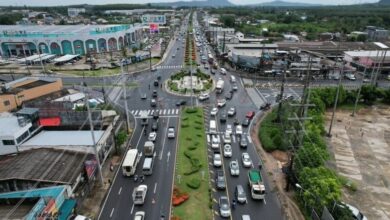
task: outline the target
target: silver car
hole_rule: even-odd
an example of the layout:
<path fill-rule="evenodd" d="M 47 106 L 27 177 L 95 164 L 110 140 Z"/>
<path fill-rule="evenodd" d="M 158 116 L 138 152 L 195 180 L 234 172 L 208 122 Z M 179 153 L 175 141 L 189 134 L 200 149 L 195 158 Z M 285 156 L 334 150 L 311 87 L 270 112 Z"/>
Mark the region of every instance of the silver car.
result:
<path fill-rule="evenodd" d="M 230 172 L 232 176 L 239 176 L 239 165 L 237 160 L 233 160 L 235 161 L 231 161 L 229 165 L 230 169 Z"/>
<path fill-rule="evenodd" d="M 226 196 L 221 196 L 219 200 L 219 209 L 221 217 L 227 218 L 230 217 L 231 213 L 228 199 Z"/>

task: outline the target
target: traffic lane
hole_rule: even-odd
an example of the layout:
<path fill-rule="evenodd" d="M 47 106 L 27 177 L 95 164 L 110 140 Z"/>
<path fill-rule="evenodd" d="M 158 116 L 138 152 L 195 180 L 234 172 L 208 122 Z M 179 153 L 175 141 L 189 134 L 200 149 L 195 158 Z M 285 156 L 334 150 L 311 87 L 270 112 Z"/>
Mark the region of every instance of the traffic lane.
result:
<path fill-rule="evenodd" d="M 130 205 L 133 203 L 130 200 L 131 195 L 130 194 L 132 191 L 132 187 L 128 187 L 129 177 L 124 177 L 122 174 L 121 167 L 122 163 L 120 165 L 118 173 L 113 181 L 112 185 L 112 189 L 111 189 L 102 211 L 101 212 L 100 219 L 122 219 L 122 211 L 121 207 L 124 204 Z M 130 142 L 130 148 L 137 148 L 141 141 L 142 137 L 140 134 L 144 131 L 142 127 L 137 127 L 134 131 L 134 135 Z M 128 196 L 122 196 L 124 195 L 130 195 Z"/>

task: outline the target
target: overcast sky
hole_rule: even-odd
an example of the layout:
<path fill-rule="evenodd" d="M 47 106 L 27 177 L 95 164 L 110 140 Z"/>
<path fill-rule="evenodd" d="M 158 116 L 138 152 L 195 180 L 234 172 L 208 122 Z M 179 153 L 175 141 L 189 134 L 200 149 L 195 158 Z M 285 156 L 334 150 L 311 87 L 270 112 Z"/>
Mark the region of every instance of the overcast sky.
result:
<path fill-rule="evenodd" d="M 0 6 L 11 6 L 9 5 L 17 6 L 21 6 L 25 5 L 30 6 L 49 6 L 62 5 L 66 4 L 67 5 L 88 3 L 89 4 L 101 4 L 124 3 L 138 3 L 161 2 L 173 2 L 177 0 L 68 0 L 64 1 L 54 0 L 0 0 Z M 283 0 L 285 1 L 296 2 L 311 3 L 330 4 L 334 5 L 343 4 L 353 4 L 378 2 L 380 0 Z M 274 0 L 228 0 L 235 4 L 252 4 L 256 3 L 269 2 Z M 183 0 L 186 1 L 188 0 Z"/>

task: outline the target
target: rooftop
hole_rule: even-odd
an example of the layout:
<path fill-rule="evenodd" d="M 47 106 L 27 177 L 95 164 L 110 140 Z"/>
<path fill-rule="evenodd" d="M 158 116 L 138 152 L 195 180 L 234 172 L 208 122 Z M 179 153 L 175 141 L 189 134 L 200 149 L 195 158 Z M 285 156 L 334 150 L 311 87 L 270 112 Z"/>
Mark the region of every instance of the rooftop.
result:
<path fill-rule="evenodd" d="M 0 115 L 0 136 L 12 136 L 19 131 L 22 127 L 19 125 L 17 117 L 9 113 L 3 113 L 1 114 Z M 29 124 L 28 122 L 27 126 Z"/>
<path fill-rule="evenodd" d="M 63 150 L 47 149 L 37 149 L 33 150 L 22 152 L 15 156 L 6 156 L 0 157 L 0 181 L 14 179 L 55 183 L 64 184 L 72 184 L 75 180 L 83 168 L 83 164 L 87 155 L 81 152 L 76 152 Z"/>
<path fill-rule="evenodd" d="M 92 146 L 93 144 L 92 136 L 90 131 L 49 131 L 43 130 L 35 136 L 30 139 L 24 143 L 21 147 L 36 146 Z M 104 131 L 94 131 L 95 139 L 97 143 L 103 135 Z"/>
<path fill-rule="evenodd" d="M 226 44 L 226 46 L 230 48 L 241 49 L 250 49 L 267 48 L 278 48 L 278 45 L 276 44 L 260 44 L 256 43 L 248 44 L 244 43 L 242 44 Z"/>

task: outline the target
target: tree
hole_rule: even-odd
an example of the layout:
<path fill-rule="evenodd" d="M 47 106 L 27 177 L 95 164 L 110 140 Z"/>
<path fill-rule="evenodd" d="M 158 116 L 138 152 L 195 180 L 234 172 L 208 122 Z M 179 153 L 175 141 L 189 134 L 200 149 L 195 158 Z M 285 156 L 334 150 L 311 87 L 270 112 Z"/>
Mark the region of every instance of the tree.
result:
<path fill-rule="evenodd" d="M 224 25 L 226 27 L 234 27 L 235 25 L 235 19 L 234 17 L 229 15 L 224 15 L 226 16 L 221 16 L 220 20 Z"/>
<path fill-rule="evenodd" d="M 361 35 L 358 35 L 356 40 L 360 42 L 365 42 L 367 40 L 367 36 L 365 35 L 359 34 Z"/>
<path fill-rule="evenodd" d="M 371 85 L 363 85 L 361 91 L 361 96 L 365 104 L 369 105 L 373 105 L 377 99 L 378 92 L 377 91 L 376 87 L 375 87 Z"/>

